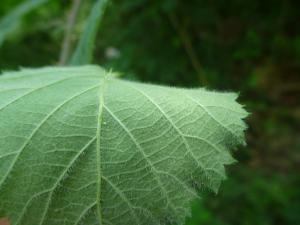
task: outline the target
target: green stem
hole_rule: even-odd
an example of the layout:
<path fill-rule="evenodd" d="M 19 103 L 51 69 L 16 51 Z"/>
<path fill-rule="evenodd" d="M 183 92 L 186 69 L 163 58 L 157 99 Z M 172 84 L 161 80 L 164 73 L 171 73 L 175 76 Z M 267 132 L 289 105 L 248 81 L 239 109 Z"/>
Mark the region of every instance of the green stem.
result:
<path fill-rule="evenodd" d="M 91 63 L 97 32 L 108 4 L 109 0 L 97 0 L 95 4 L 94 4 L 89 17 L 86 24 L 85 29 L 80 39 L 76 49 L 71 59 L 70 64 L 73 65 L 82 65 Z"/>
<path fill-rule="evenodd" d="M 203 70 L 203 68 L 198 58 L 195 50 L 192 44 L 192 42 L 188 33 L 185 28 L 183 28 L 179 22 L 174 14 L 170 13 L 168 16 L 171 23 L 174 28 L 177 32 L 180 39 L 183 44 L 185 50 L 187 54 L 194 69 L 198 75 L 199 80 L 203 86 L 208 85 L 208 80 L 207 82 L 206 76 Z"/>
<path fill-rule="evenodd" d="M 72 41 L 72 32 L 74 27 L 81 3 L 81 0 L 73 0 L 73 4 L 69 14 L 66 26 L 66 30 L 64 40 L 62 46 L 59 63 L 59 65 L 65 65 L 67 62 L 70 54 Z"/>

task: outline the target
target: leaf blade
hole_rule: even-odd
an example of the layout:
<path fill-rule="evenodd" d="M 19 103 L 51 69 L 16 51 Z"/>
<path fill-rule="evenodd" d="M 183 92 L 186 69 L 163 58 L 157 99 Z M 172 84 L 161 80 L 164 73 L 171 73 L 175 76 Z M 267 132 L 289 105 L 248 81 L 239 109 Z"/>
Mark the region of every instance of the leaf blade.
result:
<path fill-rule="evenodd" d="M 225 176 L 224 166 L 233 162 L 229 150 L 242 143 L 245 126 L 241 119 L 248 115 L 240 105 L 235 102 L 236 96 L 232 94 L 211 92 L 203 89 L 189 89 L 175 88 L 125 81 L 114 78 L 98 67 L 85 66 L 72 68 L 49 68 L 34 70 L 26 70 L 13 74 L 4 75 L 0 79 L 0 121 L 1 130 L 0 137 L 0 196 L 0 212 L 5 211 L 14 224 L 37 224 L 42 225 L 63 224 L 96 224 L 100 221 L 104 224 L 162 224 L 171 223 L 182 224 L 189 213 L 189 202 L 196 197 L 196 188 L 209 188 L 216 191 Z"/>

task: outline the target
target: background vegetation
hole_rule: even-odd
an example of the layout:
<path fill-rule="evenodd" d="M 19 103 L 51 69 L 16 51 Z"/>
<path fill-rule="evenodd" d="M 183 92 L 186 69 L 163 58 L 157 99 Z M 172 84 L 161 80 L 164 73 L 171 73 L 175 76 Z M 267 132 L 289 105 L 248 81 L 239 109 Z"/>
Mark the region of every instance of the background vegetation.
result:
<path fill-rule="evenodd" d="M 218 195 L 207 193 L 202 200 L 194 202 L 192 206 L 192 217 L 187 219 L 187 225 L 293 225 L 300 224 L 300 74 L 300 1 L 294 0 L 176 0 L 112 0 L 104 16 L 99 34 L 96 41 L 94 63 L 123 73 L 123 77 L 147 82 L 188 87 L 206 86 L 212 89 L 239 91 L 241 95 L 240 100 L 252 114 L 248 120 L 249 128 L 247 135 L 248 146 L 233 153 L 240 163 L 228 168 L 229 179 L 222 186 Z M 71 0 L 50 0 L 29 13 L 18 23 L 11 18 L 7 24 L 0 23 L 0 44 L 6 29 L 14 27 L 14 31 L 7 36 L 0 47 L 0 70 L 4 71 L 26 67 L 38 67 L 57 64 L 65 31 L 66 22 L 71 6 Z M 71 43 L 75 44 L 85 26 L 85 19 L 89 12 L 93 1 L 82 1 L 75 28 L 71 38 Z M 20 0 L 1 0 L 0 9 L 0 18 L 7 14 L 19 4 Z"/>

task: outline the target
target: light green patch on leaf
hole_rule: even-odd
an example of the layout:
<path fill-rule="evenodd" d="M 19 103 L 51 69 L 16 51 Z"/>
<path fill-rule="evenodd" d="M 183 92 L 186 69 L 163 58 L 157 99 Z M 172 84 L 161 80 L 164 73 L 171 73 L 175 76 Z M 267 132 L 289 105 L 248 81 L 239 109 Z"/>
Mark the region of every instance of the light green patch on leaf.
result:
<path fill-rule="evenodd" d="M 11 220 L 13 225 L 77 225 L 81 224 L 134 225 L 183 224 L 190 211 L 190 202 L 198 196 L 196 191 L 203 189 L 217 191 L 225 175 L 224 165 L 234 162 L 229 151 L 244 143 L 244 131 L 246 127 L 242 119 L 248 115 L 240 104 L 236 102 L 237 94 L 212 92 L 201 88 L 189 89 L 168 87 L 127 81 L 118 79 L 96 66 L 78 67 L 32 69 L 6 73 L 0 78 L 0 208 Z"/>
<path fill-rule="evenodd" d="M 17 29 L 21 22 L 21 20 L 25 15 L 41 5 L 49 1 L 47 0 L 28 0 L 23 2 L 14 9 L 8 14 L 0 20 L 0 48 L 6 38 Z"/>

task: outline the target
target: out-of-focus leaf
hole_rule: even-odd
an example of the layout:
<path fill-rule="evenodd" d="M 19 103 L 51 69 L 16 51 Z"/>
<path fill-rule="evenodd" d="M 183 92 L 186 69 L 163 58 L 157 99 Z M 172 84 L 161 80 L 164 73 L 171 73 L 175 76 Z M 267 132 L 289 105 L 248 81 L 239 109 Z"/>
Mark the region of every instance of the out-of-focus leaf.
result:
<path fill-rule="evenodd" d="M 98 0 L 93 6 L 91 13 L 87 21 L 85 29 L 81 37 L 77 47 L 74 53 L 70 62 L 70 64 L 75 65 L 82 65 L 90 63 L 92 59 L 92 55 L 94 47 L 94 45 L 98 29 L 106 8 L 108 4 L 109 0 Z"/>
<path fill-rule="evenodd" d="M 8 36 L 17 29 L 24 15 L 25 15 L 34 9 L 47 2 L 49 1 L 47 0 L 27 0 L 19 5 L 8 14 L 1 19 L 0 24 L 0 47 Z"/>

